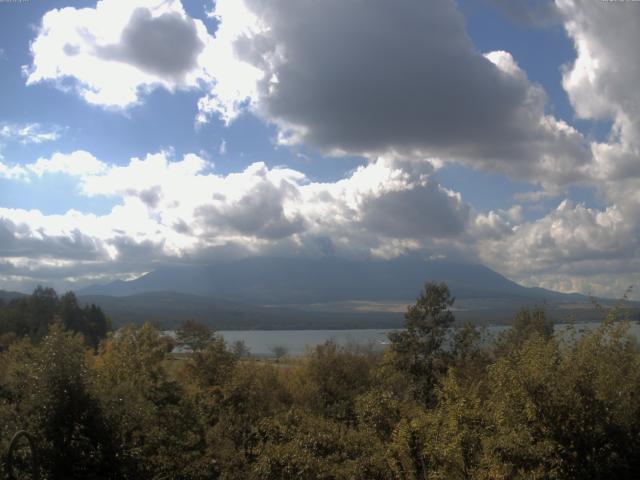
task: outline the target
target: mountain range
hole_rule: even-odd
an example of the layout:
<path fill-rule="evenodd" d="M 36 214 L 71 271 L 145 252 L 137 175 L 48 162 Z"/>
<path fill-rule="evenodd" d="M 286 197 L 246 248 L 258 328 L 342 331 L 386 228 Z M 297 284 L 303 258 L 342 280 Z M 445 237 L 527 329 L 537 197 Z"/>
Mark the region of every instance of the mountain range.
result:
<path fill-rule="evenodd" d="M 388 260 L 309 259 L 257 257 L 203 266 L 184 266 L 162 267 L 131 281 L 118 281 L 103 285 L 96 285 L 77 291 L 82 295 L 126 296 L 148 292 L 168 291 L 258 305 L 296 305 L 359 300 L 382 301 L 415 299 L 426 281 L 444 281 L 458 299 L 517 298 L 544 300 L 574 300 L 583 296 L 562 294 L 545 289 L 524 287 L 481 265 L 459 263 L 441 260 L 424 260 L 417 257 L 404 257 Z"/>
<path fill-rule="evenodd" d="M 19 298 L 25 296 L 25 294 L 17 292 L 0 290 L 0 302 L 8 302 L 16 298 Z"/>
<path fill-rule="evenodd" d="M 230 329 L 259 328 L 329 328 L 396 327 L 402 324 L 402 313 L 408 304 L 413 303 L 427 281 L 445 281 L 456 298 L 456 317 L 462 321 L 498 324 L 507 323 L 519 309 L 525 306 L 545 306 L 557 321 L 567 320 L 571 316 L 584 321 L 597 319 L 597 311 L 592 308 L 589 297 L 575 293 L 566 294 L 540 288 L 524 287 L 482 265 L 440 260 L 425 260 L 418 257 L 408 256 L 389 260 L 306 259 L 257 257 L 198 266 L 169 266 L 161 267 L 134 280 L 90 286 L 77 292 L 82 300 L 99 304 L 117 321 L 133 321 L 140 318 L 155 318 L 171 324 L 189 318 L 197 318 L 218 328 Z M 604 304 L 612 304 L 605 299 Z"/>
<path fill-rule="evenodd" d="M 334 258 L 314 259 L 257 257 L 196 266 L 162 266 L 134 280 L 91 286 L 75 291 L 81 303 L 100 305 L 112 319 L 115 326 L 152 320 L 158 321 L 166 328 L 173 328 L 188 319 L 195 319 L 218 329 L 333 329 L 356 328 L 395 328 L 401 326 L 406 306 L 414 302 L 427 281 L 446 282 L 456 299 L 454 307 L 457 320 L 488 324 L 506 324 L 521 307 L 544 306 L 555 321 L 565 321 L 571 317 L 579 321 L 597 321 L 599 313 L 593 308 L 589 297 L 575 293 L 569 294 L 519 285 L 485 266 L 444 260 L 426 260 L 413 255 L 389 260 L 351 260 Z M 0 299 L 6 301 L 22 294 L 0 291 Z M 629 302 L 634 316 L 640 312 L 640 303 Z M 601 298 L 602 305 L 611 305 L 613 301 Z"/>

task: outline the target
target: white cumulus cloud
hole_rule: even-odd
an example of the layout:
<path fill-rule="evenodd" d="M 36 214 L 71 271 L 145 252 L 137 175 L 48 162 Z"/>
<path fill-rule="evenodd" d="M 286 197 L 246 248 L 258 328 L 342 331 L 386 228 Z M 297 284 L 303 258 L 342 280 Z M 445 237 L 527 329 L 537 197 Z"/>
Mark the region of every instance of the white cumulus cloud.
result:
<path fill-rule="evenodd" d="M 436 183 L 425 168 L 407 168 L 408 163 L 392 158 L 381 157 L 333 183 L 312 182 L 301 172 L 284 167 L 270 168 L 259 161 L 238 172 L 222 175 L 214 173 L 207 161 L 192 153 L 175 160 L 166 151 L 134 159 L 124 166 L 106 165 L 88 153 L 80 151 L 66 155 L 57 154 L 24 167 L 32 175 L 56 173 L 76 176 L 81 194 L 88 196 L 111 196 L 120 202 L 109 213 L 101 216 L 73 211 L 58 216 L 17 209 L 0 209 L 2 244 L 0 255 L 17 272 L 20 265 L 28 265 L 33 278 L 37 278 L 39 266 L 50 273 L 59 260 L 61 271 L 71 279 L 90 275 L 88 264 L 94 265 L 93 274 L 109 271 L 123 275 L 139 272 L 155 262 L 212 260 L 221 256 L 258 254 L 345 255 L 390 257 L 462 238 L 474 213 L 459 195 Z"/>
<path fill-rule="evenodd" d="M 569 200 L 564 200 L 557 208 L 538 220 L 518 225 L 509 234 L 497 239 L 485 237 L 478 242 L 479 256 L 489 266 L 528 285 L 540 285 L 572 292 L 568 285 L 581 286 L 580 291 L 617 296 L 622 294 L 629 285 L 640 285 L 640 233 L 637 225 L 627 220 L 622 210 L 615 205 L 604 209 L 589 208 L 582 204 L 573 205 Z M 591 281 L 589 288 L 584 288 Z"/>
<path fill-rule="evenodd" d="M 28 85 L 50 80 L 63 89 L 74 89 L 89 103 L 109 107 L 124 108 L 138 102 L 145 93 L 160 86 L 171 91 L 180 88 L 196 88 L 201 81 L 211 81 L 200 61 L 211 39 L 202 21 L 193 19 L 186 14 L 180 0 L 128 0 L 101 0 L 92 8 L 66 8 L 50 10 L 43 17 L 36 37 L 31 44 L 32 64 L 24 67 Z"/>

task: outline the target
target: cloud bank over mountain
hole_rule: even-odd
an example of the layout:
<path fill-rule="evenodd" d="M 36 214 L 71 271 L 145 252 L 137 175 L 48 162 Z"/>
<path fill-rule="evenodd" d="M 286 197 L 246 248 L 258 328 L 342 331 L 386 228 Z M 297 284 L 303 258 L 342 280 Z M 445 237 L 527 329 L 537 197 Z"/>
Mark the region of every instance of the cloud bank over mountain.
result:
<path fill-rule="evenodd" d="M 32 41 L 24 71 L 26 85 L 51 85 L 92 105 L 125 113 L 151 101 L 151 91 L 194 92 L 200 99 L 192 106 L 197 129 L 218 123 L 230 127 L 248 117 L 257 118 L 273 132 L 276 149 L 310 149 L 328 158 L 361 157 L 360 166 L 331 180 L 320 180 L 300 166 L 271 165 L 259 159 L 223 171 L 202 152 L 175 154 L 167 147 L 116 160 L 103 158 L 89 148 L 52 151 L 31 161 L 15 162 L 0 158 L 0 180 L 34 184 L 56 176 L 68 178 L 83 199 L 107 198 L 115 204 L 107 214 L 84 211 L 81 205 L 58 216 L 16 207 L 0 209 L 0 277 L 15 288 L 59 276 L 68 284 L 138 275 L 162 264 L 199 262 L 251 255 L 282 255 L 392 258 L 416 251 L 427 257 L 453 257 L 485 264 L 527 285 L 616 295 L 640 279 L 640 94 L 638 88 L 640 59 L 634 50 L 639 41 L 640 8 L 632 2 L 528 2 L 516 6 L 495 0 L 490 2 L 530 29 L 561 25 L 576 54 L 562 68 L 562 85 L 575 117 L 569 120 L 555 114 L 549 92 L 527 72 L 508 47 L 482 53 L 474 43 L 459 5 L 452 0 L 354 1 L 216 0 L 201 19 L 190 14 L 179 0 L 102 0 L 93 7 L 53 9 L 43 16 Z M 502 208 L 478 207 L 457 189 L 455 183 L 442 181 L 441 172 L 454 165 L 501 176 L 531 188 L 517 194 Z M 42 143 L 57 139 L 61 133 L 33 126 L 29 139 Z M 599 205 L 589 205 L 571 198 L 575 187 L 595 191 Z M 0 126 L 0 138 L 20 138 L 20 127 Z M 597 123 L 607 134 L 597 137 L 582 127 L 584 121 Z M 556 204 L 535 216 L 529 211 L 551 197 Z M 220 156 L 229 157 L 227 142 L 221 141 Z"/>

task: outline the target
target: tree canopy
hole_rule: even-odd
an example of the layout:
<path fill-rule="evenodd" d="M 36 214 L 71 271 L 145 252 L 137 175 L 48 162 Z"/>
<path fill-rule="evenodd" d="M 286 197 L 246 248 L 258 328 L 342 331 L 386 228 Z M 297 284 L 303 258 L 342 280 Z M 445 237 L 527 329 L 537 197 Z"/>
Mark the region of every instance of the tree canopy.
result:
<path fill-rule="evenodd" d="M 597 328 L 581 332 L 572 327 L 556 332 L 543 309 L 522 310 L 507 331 L 494 339 L 472 325 L 454 326 L 451 294 L 444 284 L 428 284 L 406 314 L 406 328 L 391 335 L 389 348 L 383 352 L 359 346 L 340 346 L 332 342 L 319 345 L 302 357 L 273 360 L 248 358 L 242 348 L 229 348 L 221 337 L 200 324 L 189 323 L 178 336 L 190 351 L 174 352 L 175 342 L 150 324 L 126 327 L 110 333 L 95 346 L 86 332 L 91 332 L 88 309 L 78 306 L 75 296 L 38 288 L 34 296 L 3 306 L 3 331 L 15 334 L 0 354 L 0 451 L 3 455 L 14 432 L 25 429 L 33 435 L 38 449 L 41 478 L 52 479 L 289 479 L 364 479 L 397 480 L 420 479 L 533 479 L 638 478 L 640 474 L 640 349 L 627 321 L 611 310 Z M 0 460 L 0 479 L 5 465 Z"/>
<path fill-rule="evenodd" d="M 4 349 L 15 340 L 26 336 L 36 342 L 47 334 L 52 325 L 59 323 L 67 330 L 82 334 L 86 344 L 95 348 L 111 329 L 110 321 L 99 306 L 92 304 L 81 306 L 73 292 L 68 292 L 59 297 L 55 290 L 38 286 L 30 296 L 14 299 L 5 304 L 0 304 L 0 350 Z"/>

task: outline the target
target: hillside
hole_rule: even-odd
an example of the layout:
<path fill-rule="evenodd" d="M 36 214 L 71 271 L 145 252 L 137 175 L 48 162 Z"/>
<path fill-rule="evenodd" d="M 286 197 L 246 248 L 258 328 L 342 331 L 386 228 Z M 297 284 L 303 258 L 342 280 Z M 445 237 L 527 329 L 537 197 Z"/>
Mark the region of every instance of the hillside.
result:
<path fill-rule="evenodd" d="M 10 301 L 16 298 L 20 298 L 26 296 L 26 295 L 22 293 L 9 291 L 1 290 L 0 291 L 0 301 L 5 303 Z"/>
<path fill-rule="evenodd" d="M 467 264 L 438 260 L 423 260 L 416 257 L 405 257 L 391 260 L 361 261 L 332 258 L 319 260 L 311 259 L 267 258 L 261 257 L 203 266 L 162 267 L 132 281 L 119 281 L 103 285 L 92 286 L 79 291 L 83 295 L 125 296 L 160 291 L 169 291 L 258 305 L 293 305 L 360 300 L 379 301 L 413 301 L 426 281 L 445 281 L 458 299 L 481 299 L 496 298 L 516 300 L 559 301 L 574 301 L 582 296 L 568 295 L 537 288 L 526 288 L 481 265 Z"/>
<path fill-rule="evenodd" d="M 423 260 L 416 257 L 407 257 L 390 260 L 368 261 L 333 259 L 319 260 L 263 257 L 232 261 L 210 265 L 162 267 L 137 279 L 93 286 L 76 291 L 82 304 L 98 304 L 111 318 L 115 326 L 152 320 L 159 322 L 166 328 L 173 328 L 189 318 L 200 321 L 216 329 L 320 329 L 395 328 L 401 325 L 406 306 L 414 301 L 426 281 L 445 281 L 456 298 L 455 315 L 459 322 L 473 321 L 478 324 L 507 324 L 521 307 L 544 305 L 554 321 L 561 322 L 574 318 L 578 321 L 593 321 L 599 318 L 586 295 L 564 294 L 539 288 L 525 288 L 484 266 L 439 260 Z M 23 294 L 0 291 L 0 299 L 6 301 Z M 639 304 L 632 303 L 632 315 L 637 317 Z"/>
<path fill-rule="evenodd" d="M 321 329 L 394 328 L 402 326 L 402 314 L 376 312 L 372 313 L 342 312 L 312 312 L 294 309 L 280 308 L 269 308 L 212 299 L 207 297 L 171 292 L 151 292 L 122 297 L 115 297 L 99 295 L 79 295 L 78 300 L 84 304 L 95 303 L 101 307 L 112 320 L 116 327 L 127 323 L 139 324 L 149 320 L 159 322 L 163 328 L 172 329 L 177 327 L 186 320 L 197 320 L 217 330 Z"/>
<path fill-rule="evenodd" d="M 261 257 L 201 266 L 162 267 L 135 280 L 113 282 L 106 285 L 88 287 L 78 292 L 83 302 L 94 302 L 101 306 L 117 324 L 155 319 L 171 327 L 187 319 L 197 319 L 217 329 L 272 329 L 395 328 L 401 324 L 406 305 L 413 303 L 426 281 L 445 281 L 456 298 L 456 317 L 459 322 L 473 321 L 479 324 L 507 324 L 521 307 L 544 305 L 555 322 L 563 322 L 573 318 L 579 321 L 591 321 L 600 318 L 587 297 L 577 294 L 564 294 L 539 288 L 525 288 L 484 266 L 439 260 L 423 260 L 416 257 L 407 257 L 390 260 L 366 261 L 335 259 L 287 259 Z"/>

